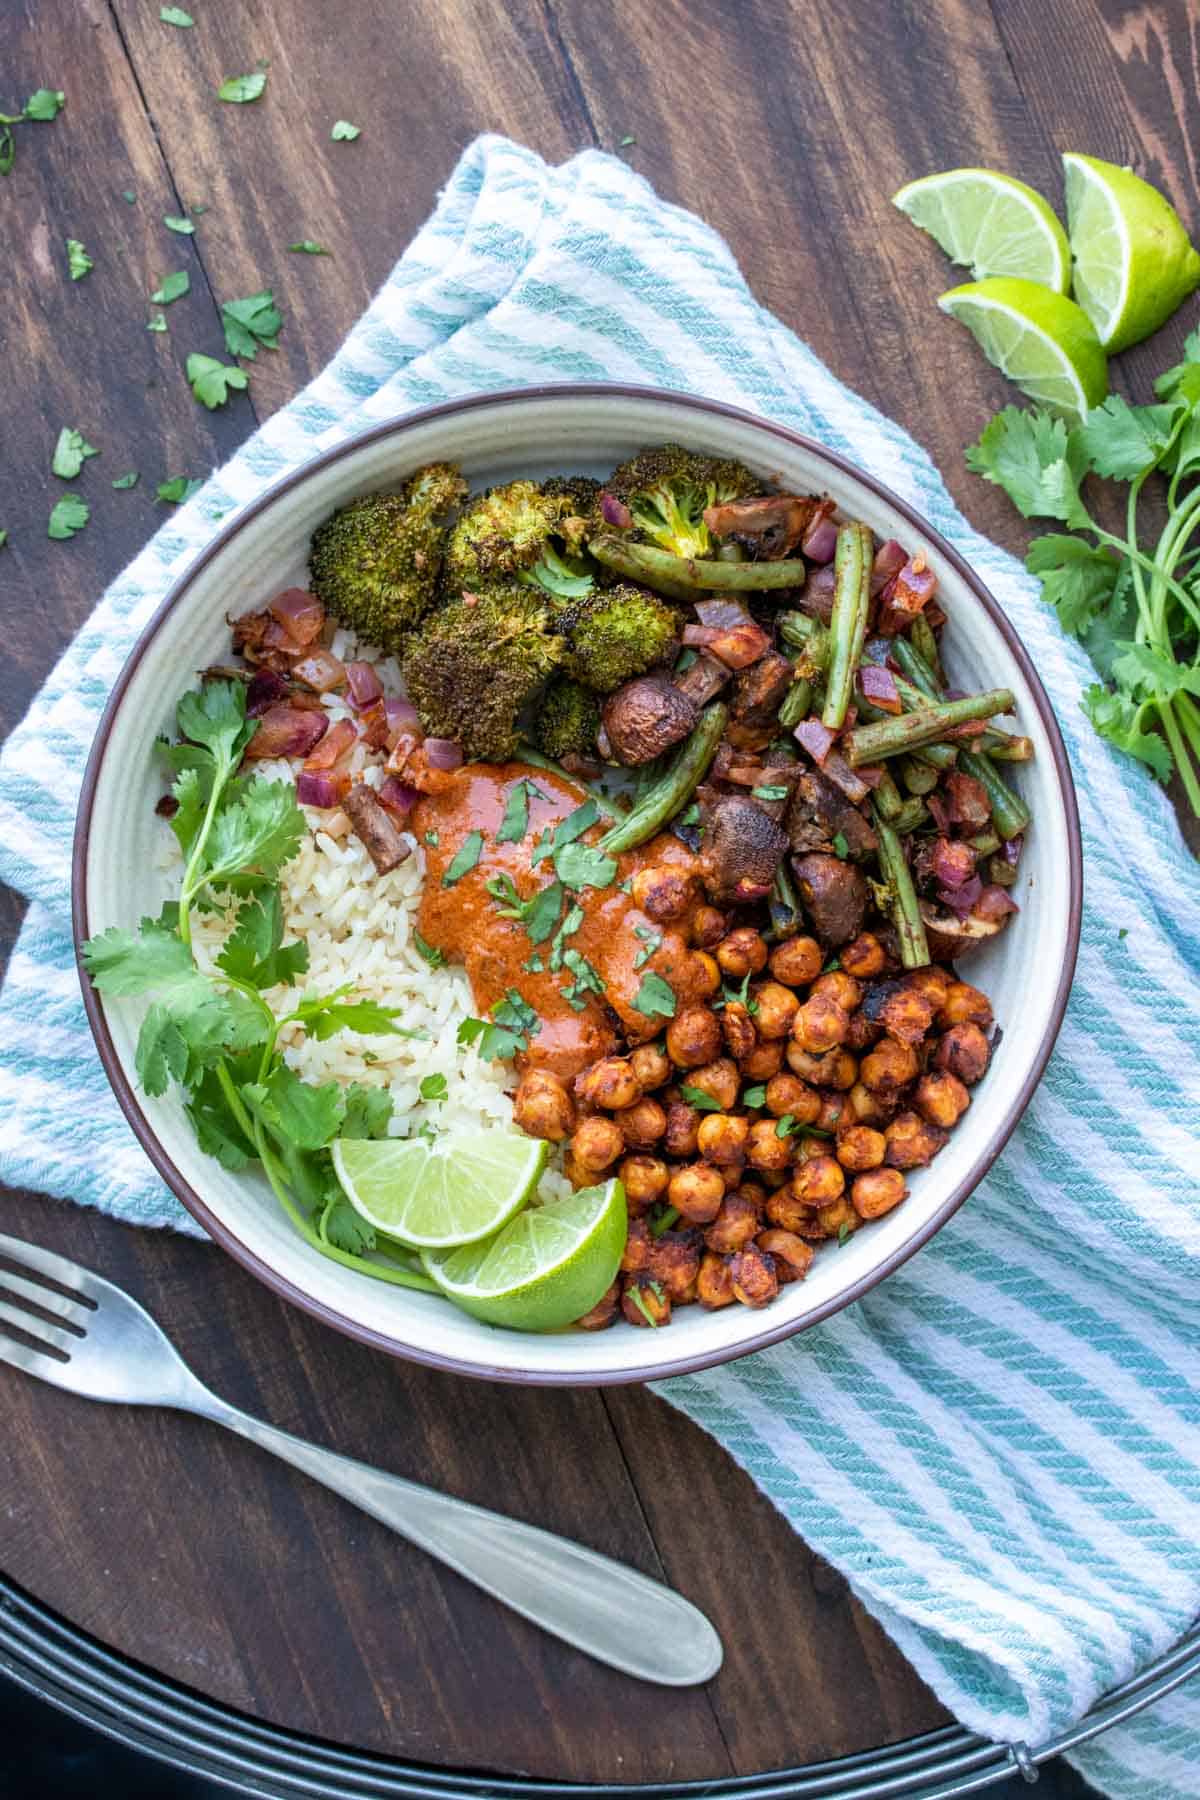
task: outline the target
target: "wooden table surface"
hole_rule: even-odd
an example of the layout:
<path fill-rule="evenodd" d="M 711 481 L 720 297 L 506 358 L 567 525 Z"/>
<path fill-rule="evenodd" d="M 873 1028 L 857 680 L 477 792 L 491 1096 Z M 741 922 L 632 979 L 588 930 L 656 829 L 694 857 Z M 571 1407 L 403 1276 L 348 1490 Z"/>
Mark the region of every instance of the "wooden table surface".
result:
<path fill-rule="evenodd" d="M 1196 42 L 1185 0 L 938 0 L 924 7 L 885 0 L 407 0 L 194 0 L 194 30 L 162 24 L 149 0 L 0 0 L 5 111 L 43 84 L 69 93 L 57 122 L 19 127 L 15 167 L 0 187 L 7 298 L 0 321 L 3 410 L 0 731 L 9 729 L 103 588 L 163 519 L 153 491 L 166 476 L 206 474 L 324 364 L 425 215 L 461 147 L 480 129 L 506 132 L 556 161 L 587 145 L 617 149 L 669 199 L 696 209 L 726 235 L 761 300 L 931 450 L 971 519 L 1016 550 L 1026 535 L 1004 495 L 966 474 L 961 450 L 1011 392 L 932 302 L 952 276 L 939 252 L 886 203 L 903 179 L 962 162 L 1004 167 L 1060 198 L 1059 151 L 1072 147 L 1135 166 L 1196 221 Z M 10 1192 L 0 1200 L 0 1223 L 111 1275 L 151 1307 L 205 1381 L 286 1428 L 582 1539 L 669 1579 L 711 1614 L 729 1646 L 725 1670 L 708 1689 L 663 1696 L 556 1645 L 305 1479 L 203 1423 L 168 1414 L 102 1409 L 0 1370 L 7 1424 L 0 1445 L 0 1564 L 9 1576 L 111 1645 L 247 1712 L 340 1741 L 428 1761 L 582 1779 L 706 1778 L 820 1758 L 893 1740 L 941 1722 L 941 1709 L 828 1567 L 810 1553 L 714 1445 L 644 1390 L 536 1393 L 456 1380 L 371 1354 L 276 1301 L 213 1247 Z M 278 353 L 258 356 L 250 394 L 211 414 L 194 402 L 180 368 L 188 350 L 221 353 L 218 301 L 273 287 L 286 317 Z M 91 525 L 71 542 L 49 542 L 50 455 L 61 425 L 75 425 L 104 452 L 75 485 L 93 505 Z M 1116 385 L 1141 399 L 1182 338 L 1183 318 L 1115 368 Z M 170 308 L 168 334 L 147 332 L 148 294 L 174 268 L 191 271 L 191 295 Z M 222 105 L 217 85 L 267 59 L 268 94 L 255 106 Z M 86 281 L 66 279 L 64 239 L 81 238 L 96 263 Z M 190 208 L 199 220 L 193 239 L 170 235 L 161 220 Z M 10 942 L 22 906 L 2 892 L 0 921 Z M 337 117 L 362 126 L 356 144 L 329 141 Z M 330 246 L 328 259 L 287 254 L 305 236 Z M 135 467 L 140 485 L 114 493 L 110 480 Z"/>

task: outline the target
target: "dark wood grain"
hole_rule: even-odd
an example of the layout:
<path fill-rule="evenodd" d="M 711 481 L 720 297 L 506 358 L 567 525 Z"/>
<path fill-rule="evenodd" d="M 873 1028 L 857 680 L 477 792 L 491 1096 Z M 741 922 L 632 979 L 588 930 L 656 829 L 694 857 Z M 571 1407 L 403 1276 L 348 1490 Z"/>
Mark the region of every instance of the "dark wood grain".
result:
<path fill-rule="evenodd" d="M 461 147 L 480 129 L 504 130 L 556 161 L 589 144 L 618 147 L 664 196 L 700 211 L 727 237 L 758 294 L 841 374 L 924 442 L 974 522 L 1019 553 L 1029 533 L 1001 494 L 966 474 L 961 450 L 1010 392 L 932 300 L 955 272 L 887 203 L 902 180 L 959 162 L 992 163 L 1060 196 L 1058 152 L 1071 146 L 1133 163 L 1193 213 L 1197 154 L 1188 129 L 1197 76 L 1194 25 L 1184 4 L 945 0 L 936 8 L 825 0 L 440 0 L 195 4 L 195 30 L 173 30 L 140 0 L 0 0 L 6 111 L 43 83 L 68 89 L 68 108 L 53 125 L 24 127 L 0 203 L 17 234 L 0 334 L 7 389 L 0 580 L 7 654 L 0 662 L 0 730 L 9 728 L 100 591 L 160 522 L 153 486 L 166 475 L 205 473 L 324 364 L 425 215 Z M 248 1712 L 337 1740 L 440 1762 L 584 1779 L 715 1777 L 850 1751 L 926 1729 L 944 1715 L 880 1631 L 715 1445 L 648 1392 L 528 1393 L 457 1381 L 372 1355 L 277 1302 L 208 1244 L 128 1229 L 40 1197 L 0 1196 L 0 1224 L 107 1272 L 147 1303 L 217 1390 L 293 1431 L 573 1535 L 668 1578 L 712 1614 L 728 1645 L 727 1667 L 707 1691 L 662 1697 L 553 1644 L 300 1476 L 195 1420 L 90 1406 L 0 1370 L 8 1427 L 0 1442 L 0 1556 L 5 1572 L 119 1649 Z M 271 286 L 286 316 L 278 353 L 258 356 L 248 396 L 211 415 L 194 403 L 182 372 L 188 351 L 220 352 L 219 302 Z M 60 425 L 73 424 L 104 451 L 74 484 L 94 508 L 90 527 L 68 544 L 47 541 L 51 452 Z M 1116 371 L 1139 398 L 1190 322 L 1182 318 Z M 193 293 L 168 309 L 169 333 L 147 334 L 148 296 L 167 270 L 189 268 Z M 222 104 L 217 84 L 267 60 L 267 97 L 248 107 Z M 64 238 L 82 237 L 97 265 L 79 284 L 65 277 Z M 160 220 L 200 204 L 194 240 L 171 235 Z M 330 246 L 332 258 L 290 256 L 285 245 L 306 236 Z M 21 903 L 2 894 L 0 939 L 11 943 Z M 329 141 L 338 116 L 363 127 L 356 144 Z M 143 472 L 132 494 L 108 486 L 130 467 Z"/>

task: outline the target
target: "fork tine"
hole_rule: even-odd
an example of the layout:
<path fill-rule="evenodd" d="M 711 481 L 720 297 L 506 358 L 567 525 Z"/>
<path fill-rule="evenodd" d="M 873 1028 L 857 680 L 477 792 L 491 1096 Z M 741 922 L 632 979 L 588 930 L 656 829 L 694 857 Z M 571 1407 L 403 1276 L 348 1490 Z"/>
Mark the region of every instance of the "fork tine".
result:
<path fill-rule="evenodd" d="M 55 1381 L 68 1366 L 23 1344 L 0 1334 L 0 1362 L 6 1362 L 24 1371 L 47 1380 Z"/>
<path fill-rule="evenodd" d="M 67 1332 L 47 1323 L 21 1308 L 10 1306 L 0 1300 L 0 1320 L 12 1324 L 42 1343 L 66 1352 L 80 1349 L 82 1341 L 77 1335 Z"/>
<path fill-rule="evenodd" d="M 0 1298 L 15 1296 L 25 1299 L 45 1311 L 67 1320 L 84 1330 L 93 1317 L 93 1310 L 42 1285 L 25 1279 L 5 1268 L 0 1267 Z"/>
<path fill-rule="evenodd" d="M 89 1272 L 68 1259 L 0 1232 L 0 1253 L 39 1272 L 72 1291 L 90 1299 L 94 1297 L 94 1282 Z"/>

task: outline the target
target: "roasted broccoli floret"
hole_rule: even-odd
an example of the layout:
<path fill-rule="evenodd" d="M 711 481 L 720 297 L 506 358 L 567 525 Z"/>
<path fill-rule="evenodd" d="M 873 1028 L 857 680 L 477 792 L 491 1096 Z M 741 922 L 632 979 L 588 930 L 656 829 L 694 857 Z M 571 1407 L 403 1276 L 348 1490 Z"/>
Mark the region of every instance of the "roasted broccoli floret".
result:
<path fill-rule="evenodd" d="M 454 465 L 434 464 L 417 471 L 398 493 L 365 495 L 342 508 L 315 531 L 310 552 L 310 573 L 313 589 L 337 621 L 371 643 L 392 652 L 400 652 L 407 634 L 420 622 L 434 602 L 447 532 L 441 518 L 466 497 L 466 483 Z"/>
<path fill-rule="evenodd" d="M 510 582 L 471 592 L 439 608 L 408 641 L 402 665 L 406 689 L 428 734 L 458 741 L 469 760 L 503 761 L 517 750 L 517 716 L 554 672 L 562 658 L 563 642 L 552 633 L 549 603 L 533 589 Z"/>
<path fill-rule="evenodd" d="M 599 702 L 594 693 L 568 677 L 559 676 L 550 683 L 538 705 L 533 735 L 536 746 L 547 756 L 557 761 L 568 755 L 593 756 L 596 751 L 596 739 L 601 720 Z"/>
<path fill-rule="evenodd" d="M 680 627 L 677 612 L 665 601 L 645 588 L 626 582 L 593 593 L 559 611 L 556 625 L 566 643 L 565 667 L 570 675 L 587 687 L 605 694 L 612 691 L 627 679 L 667 659 L 678 641 Z"/>
<path fill-rule="evenodd" d="M 585 537 L 599 518 L 589 483 L 561 478 L 542 486 L 523 479 L 492 489 L 471 502 L 452 531 L 446 550 L 446 588 L 451 595 L 513 577 L 540 587 L 560 599 L 576 599 L 592 591 L 592 573 L 582 554 Z M 577 511 L 579 504 L 591 506 L 587 515 Z"/>
<path fill-rule="evenodd" d="M 584 476 L 555 476 L 542 483 L 542 490 L 545 496 L 565 501 L 565 510 L 557 529 L 570 553 L 579 555 L 593 531 L 600 529 L 603 522 L 600 511 L 601 484 L 592 478 Z"/>
<path fill-rule="evenodd" d="M 629 508 L 639 537 L 682 557 L 705 559 L 715 554 L 715 546 L 703 518 L 705 508 L 762 492 L 763 482 L 737 461 L 713 459 L 672 444 L 644 450 L 614 471 L 606 489 Z"/>

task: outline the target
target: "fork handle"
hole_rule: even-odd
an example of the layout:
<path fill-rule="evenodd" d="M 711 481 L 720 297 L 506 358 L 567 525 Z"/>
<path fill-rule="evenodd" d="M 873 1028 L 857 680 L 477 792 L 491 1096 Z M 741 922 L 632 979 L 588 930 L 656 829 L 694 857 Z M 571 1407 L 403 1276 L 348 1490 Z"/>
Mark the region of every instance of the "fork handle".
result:
<path fill-rule="evenodd" d="M 717 1673 L 723 1654 L 720 1638 L 704 1614 L 674 1591 L 633 1569 L 563 1537 L 441 1493 L 315 1445 L 247 1415 L 204 1390 L 204 1405 L 193 1408 L 281 1458 L 348 1500 L 540 1627 L 601 1661 L 638 1678 L 671 1687 L 702 1683 Z"/>

